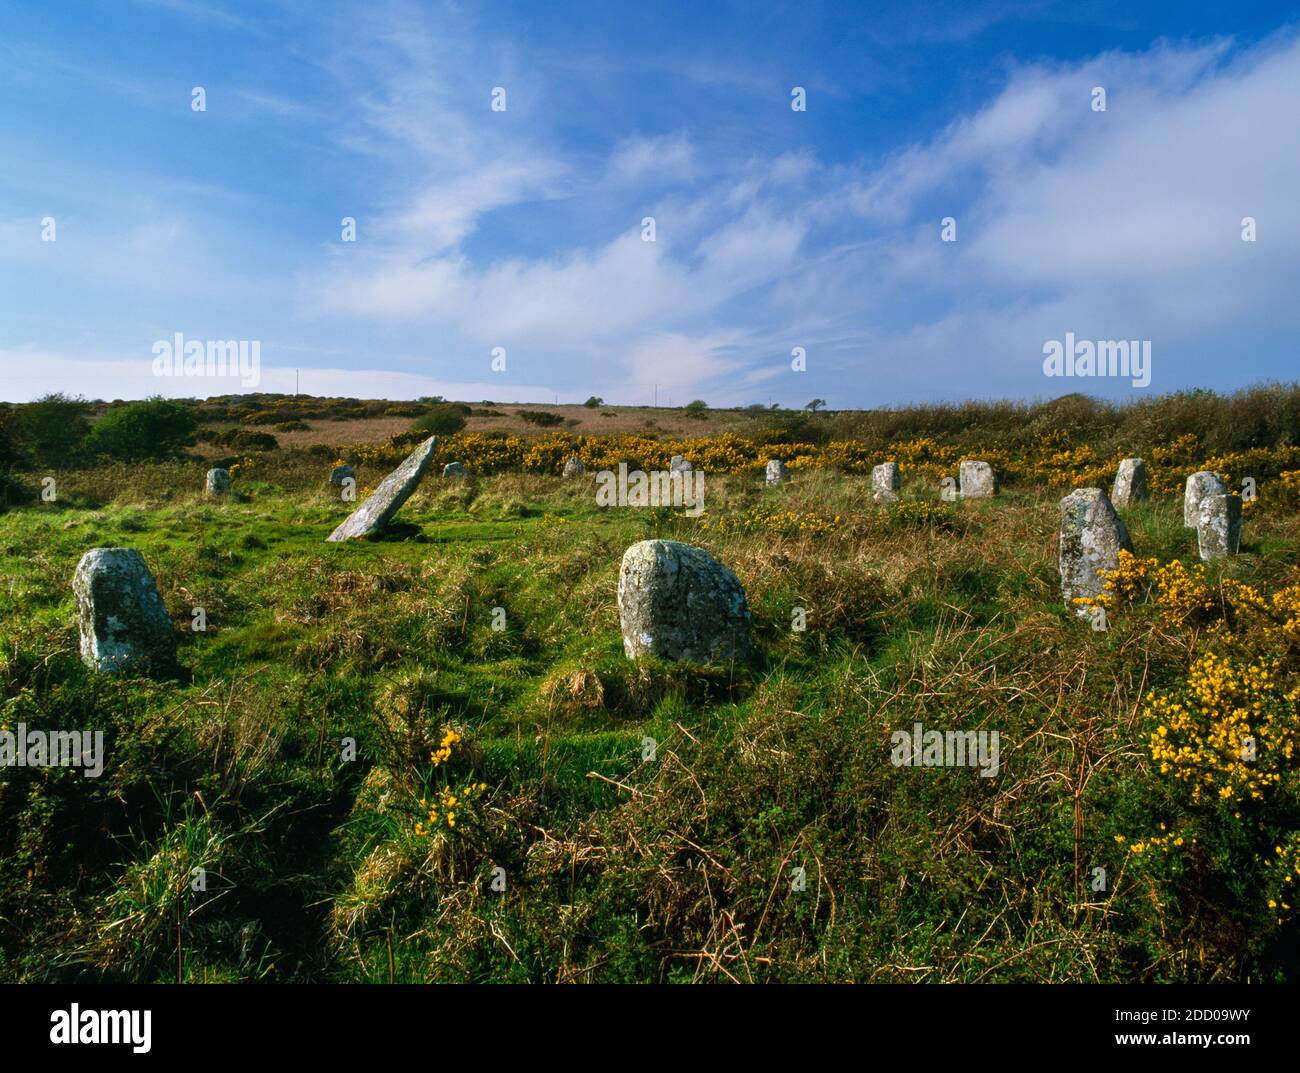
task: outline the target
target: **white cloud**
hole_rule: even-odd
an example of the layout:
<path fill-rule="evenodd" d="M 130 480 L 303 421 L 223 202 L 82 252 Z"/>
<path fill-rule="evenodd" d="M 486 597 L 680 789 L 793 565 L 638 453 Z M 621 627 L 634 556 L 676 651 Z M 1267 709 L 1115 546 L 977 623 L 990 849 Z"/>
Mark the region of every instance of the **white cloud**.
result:
<path fill-rule="evenodd" d="M 134 399 L 157 395 L 175 399 L 255 392 L 292 394 L 297 383 L 304 395 L 393 399 L 411 399 L 433 395 L 470 402 L 488 398 L 501 401 L 546 403 L 555 400 L 555 390 L 549 386 L 449 379 L 401 371 L 320 367 L 291 368 L 263 365 L 260 382 L 255 386 L 244 387 L 238 377 L 158 377 L 153 374 L 151 360 L 88 359 L 29 349 L 0 349 L 0 366 L 6 382 L 6 397 L 18 401 L 28 401 L 51 392 L 78 394 L 91 399 Z"/>
<path fill-rule="evenodd" d="M 695 153 L 694 146 L 686 135 L 678 133 L 651 137 L 636 137 L 625 140 L 618 145 L 611 157 L 608 170 L 608 181 L 614 184 L 627 185 L 644 181 L 650 178 L 683 181 L 691 178 L 694 173 Z"/>
<path fill-rule="evenodd" d="M 294 134 L 309 139 L 320 116 L 341 108 L 350 119 L 316 135 L 349 162 L 327 239 L 290 248 L 268 269 L 278 235 L 257 237 L 257 197 L 182 197 L 173 176 L 170 200 L 138 198 L 119 177 L 88 185 L 82 215 L 61 212 L 57 248 L 37 243 L 37 213 L 0 222 L 0 268 L 57 274 L 71 297 L 47 303 L 57 323 L 76 311 L 83 292 L 142 293 L 149 303 L 118 318 L 198 333 L 207 319 L 217 336 L 283 337 L 287 348 L 310 355 L 312 341 L 394 371 L 315 370 L 364 394 L 438 394 L 545 399 L 550 390 L 644 401 L 643 381 L 671 381 L 714 402 L 739 401 L 757 383 L 788 404 L 822 395 L 834 405 L 984 394 L 1054 394 L 1081 386 L 1041 379 L 1041 342 L 1073 330 L 1079 337 L 1154 339 L 1155 389 L 1243 382 L 1257 356 L 1277 370 L 1300 325 L 1293 284 L 1300 276 L 1300 140 L 1294 134 L 1294 102 L 1300 98 L 1300 41 L 1293 30 L 1248 49 L 1229 41 L 1158 43 L 1145 52 L 1009 66 L 1001 91 L 928 138 L 879 158 L 829 160 L 805 143 L 736 140 L 731 114 L 717 127 L 702 113 L 684 130 L 608 134 L 608 128 L 580 128 L 556 104 L 556 61 L 519 51 L 471 12 L 393 4 L 361 8 L 329 24 L 334 45 L 312 55 L 340 91 L 305 113 L 289 97 L 236 89 L 250 107 L 306 122 Z M 482 361 L 500 344 L 529 388 L 457 379 L 457 368 Z M 40 346 L 64 356 L 49 369 L 102 384 L 106 364 L 74 370 L 69 340 L 52 327 Z M 0 339 L 7 361 L 36 330 L 34 318 Z M 342 214 L 358 217 L 360 241 L 340 244 L 331 229 Z M 62 180 L 67 168 L 25 169 L 29 188 Z M 789 374 L 790 346 L 809 349 L 809 373 Z M 939 218 L 958 218 L 958 243 L 939 242 Z M 508 112 L 489 111 L 492 86 L 508 87 Z M 1259 242 L 1240 242 L 1241 217 L 1258 219 Z M 641 216 L 656 217 L 657 242 L 640 241 Z M 1108 111 L 1091 110 L 1091 88 L 1106 87 Z M 251 305 L 259 310 L 242 330 L 224 326 Z M 20 48 L 24 79 L 41 65 Z M 117 93 L 151 94 L 155 88 L 120 85 Z"/>

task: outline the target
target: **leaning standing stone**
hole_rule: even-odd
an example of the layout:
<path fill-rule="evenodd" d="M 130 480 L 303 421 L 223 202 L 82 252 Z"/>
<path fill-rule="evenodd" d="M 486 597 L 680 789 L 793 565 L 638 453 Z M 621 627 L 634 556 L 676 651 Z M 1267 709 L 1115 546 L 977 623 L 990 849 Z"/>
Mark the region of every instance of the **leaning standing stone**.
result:
<path fill-rule="evenodd" d="M 778 459 L 769 459 L 766 463 L 766 469 L 765 482 L 767 486 L 774 486 L 783 483 L 788 476 L 788 470 L 783 461 Z"/>
<path fill-rule="evenodd" d="M 223 495 L 229 491 L 231 483 L 229 471 L 223 468 L 215 468 L 208 471 L 206 475 L 205 488 L 207 494 L 211 496 Z"/>
<path fill-rule="evenodd" d="M 979 498 L 992 497 L 995 493 L 995 481 L 992 468 L 987 462 L 966 460 L 960 463 L 959 474 L 960 492 L 961 498 Z"/>
<path fill-rule="evenodd" d="M 370 497 L 341 524 L 326 540 L 336 542 L 370 535 L 382 530 L 414 491 L 432 458 L 437 440 L 436 436 L 432 436 L 412 452 L 395 471 L 389 474 Z"/>
<path fill-rule="evenodd" d="M 626 655 L 634 659 L 647 655 L 696 663 L 750 659 L 754 653 L 751 632 L 751 619 L 744 591 L 734 573 L 703 549 L 675 541 L 648 540 L 629 546 L 622 559 L 617 598 Z"/>
<path fill-rule="evenodd" d="M 73 585 L 79 627 L 81 659 L 91 668 L 102 673 L 167 673 L 175 668 L 176 640 L 172 622 L 153 577 L 139 551 L 127 548 L 96 548 L 85 553 L 74 574 Z"/>
<path fill-rule="evenodd" d="M 1122 507 L 1130 506 L 1148 498 L 1146 463 L 1141 458 L 1129 458 L 1121 461 L 1113 484 L 1111 498 L 1114 505 Z"/>
<path fill-rule="evenodd" d="M 684 472 L 691 471 L 693 467 L 692 463 L 681 454 L 672 456 L 670 464 L 670 472 Z"/>
<path fill-rule="evenodd" d="M 567 479 L 582 476 L 585 472 L 585 466 L 577 456 L 572 456 L 566 462 L 563 469 L 563 477 Z"/>
<path fill-rule="evenodd" d="M 901 485 L 899 465 L 895 462 L 887 462 L 873 467 L 872 476 L 873 498 L 876 502 L 892 502 L 898 499 L 898 491 Z"/>
<path fill-rule="evenodd" d="M 1098 574 L 1098 570 L 1113 570 L 1118 567 L 1120 549 L 1131 550 L 1129 535 L 1123 522 L 1116 513 L 1104 490 L 1097 488 L 1075 489 L 1060 501 L 1059 570 L 1064 604 L 1081 615 L 1087 615 L 1087 609 L 1074 604 L 1075 597 L 1095 597 L 1104 590 L 1104 581 Z"/>
<path fill-rule="evenodd" d="M 444 478 L 459 477 L 464 477 L 467 473 L 464 464 L 458 461 L 454 461 L 446 464 L 443 469 L 442 475 Z"/>
<path fill-rule="evenodd" d="M 1217 474 L 1207 471 L 1200 471 L 1189 476 L 1186 481 L 1184 507 L 1184 528 L 1197 528 L 1199 524 L 1199 508 L 1201 500 L 1207 495 L 1221 495 L 1227 493 L 1227 488 Z"/>
<path fill-rule="evenodd" d="M 1204 496 L 1199 502 L 1197 531 L 1199 556 L 1202 560 L 1208 561 L 1237 554 L 1240 546 L 1242 519 L 1242 502 L 1239 496 L 1232 494 L 1214 494 Z"/>

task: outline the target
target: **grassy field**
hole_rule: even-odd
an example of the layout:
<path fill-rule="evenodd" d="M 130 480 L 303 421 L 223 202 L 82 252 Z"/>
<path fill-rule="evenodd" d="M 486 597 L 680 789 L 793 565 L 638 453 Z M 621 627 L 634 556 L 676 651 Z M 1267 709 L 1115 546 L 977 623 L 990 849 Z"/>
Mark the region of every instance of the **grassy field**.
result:
<path fill-rule="evenodd" d="M 947 504 L 915 477 L 896 508 L 871 504 L 868 476 L 809 468 L 774 490 L 753 474 L 708 475 L 706 514 L 595 507 L 592 481 L 510 472 L 454 482 L 430 474 L 382 540 L 328 546 L 323 539 L 347 513 L 318 458 L 240 476 L 228 500 L 203 499 L 201 462 L 96 467 L 60 475 L 59 500 L 0 514 L 0 725 L 106 730 L 111 754 L 101 779 L 62 769 L 0 769 L 0 975 L 9 980 L 256 981 L 1266 981 L 1293 978 L 1300 948 L 1281 867 L 1300 842 L 1293 740 L 1297 699 L 1267 698 L 1278 735 L 1259 734 L 1278 779 L 1263 797 L 1195 798 L 1151 756 L 1150 697 L 1179 693 L 1205 651 L 1270 660 L 1283 683 L 1295 680 L 1297 631 L 1247 626 L 1241 585 L 1267 597 L 1295 585 L 1300 516 L 1265 497 L 1248 513 L 1244 553 L 1197 576 L 1195 543 L 1175 494 L 1123 512 L 1139 556 L 1190 566 L 1192 592 L 1149 584 L 1142 599 L 1112 607 L 1109 631 L 1092 631 L 1061 604 L 1056 566 L 1059 489 L 1020 484 L 991 501 Z M 702 545 L 735 571 L 748 593 L 760 655 L 756 665 L 688 668 L 624 658 L 615 599 L 619 560 L 629 543 L 656 535 Z M 79 662 L 70 580 L 81 554 L 95 546 L 133 546 L 144 553 L 180 632 L 181 675 L 172 681 L 94 677 Z M 889 734 L 914 727 L 999 731 L 1001 771 L 893 766 Z M 193 608 L 205 609 L 207 631 L 190 632 Z"/>

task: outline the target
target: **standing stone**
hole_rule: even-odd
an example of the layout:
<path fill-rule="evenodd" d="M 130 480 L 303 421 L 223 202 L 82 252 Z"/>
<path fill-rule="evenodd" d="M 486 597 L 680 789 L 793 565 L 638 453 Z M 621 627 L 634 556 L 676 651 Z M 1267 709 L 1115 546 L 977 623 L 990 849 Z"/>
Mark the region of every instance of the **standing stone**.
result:
<path fill-rule="evenodd" d="M 446 464 L 443 469 L 442 475 L 444 478 L 465 477 L 467 473 L 465 466 L 460 461 L 454 461 Z"/>
<path fill-rule="evenodd" d="M 205 486 L 206 493 L 210 496 L 218 496 L 226 494 L 230 490 L 231 482 L 229 471 L 223 468 L 215 468 L 208 471 L 206 475 Z"/>
<path fill-rule="evenodd" d="M 886 462 L 874 467 L 872 473 L 873 499 L 877 502 L 894 502 L 898 500 L 898 491 L 901 486 L 900 471 L 897 462 Z"/>
<path fill-rule="evenodd" d="M 572 456 L 566 462 L 563 469 L 563 477 L 567 479 L 582 476 L 585 472 L 585 466 L 577 456 Z"/>
<path fill-rule="evenodd" d="M 1202 560 L 1208 561 L 1237 554 L 1240 546 L 1242 519 L 1242 502 L 1239 496 L 1226 493 L 1206 495 L 1199 502 L 1197 531 L 1199 556 Z"/>
<path fill-rule="evenodd" d="M 156 583 L 139 551 L 127 548 L 96 548 L 85 553 L 74 573 L 73 587 L 79 626 L 81 660 L 100 673 L 166 673 L 176 668 L 176 639 L 173 626 Z"/>
<path fill-rule="evenodd" d="M 336 542 L 371 535 L 382 530 L 414 491 L 432 458 L 437 441 L 437 436 L 431 436 L 408 456 L 399 467 L 387 476 L 371 496 L 346 519 L 326 540 Z"/>
<path fill-rule="evenodd" d="M 673 455 L 670 464 L 670 471 L 671 473 L 692 471 L 693 467 L 692 463 L 681 455 Z"/>
<path fill-rule="evenodd" d="M 1096 571 L 1117 569 L 1120 549 L 1132 550 L 1128 532 L 1103 489 L 1083 488 L 1074 490 L 1060 501 L 1059 568 L 1063 600 L 1066 606 L 1086 617 L 1089 609 L 1073 604 L 1075 597 L 1095 597 L 1104 590 L 1104 581 Z"/>
<path fill-rule="evenodd" d="M 1121 461 L 1113 484 L 1111 498 L 1114 506 L 1125 507 L 1133 505 L 1148 498 L 1147 475 L 1144 459 L 1136 458 L 1129 458 Z"/>
<path fill-rule="evenodd" d="M 782 484 L 788 477 L 788 470 L 783 461 L 778 459 L 769 459 L 766 463 L 765 483 L 768 487 Z"/>
<path fill-rule="evenodd" d="M 995 480 L 992 468 L 987 462 L 966 460 L 960 463 L 959 474 L 960 494 L 962 498 L 981 498 L 992 497 L 995 493 Z"/>
<path fill-rule="evenodd" d="M 617 595 L 625 652 L 632 660 L 645 655 L 697 663 L 732 660 L 748 661 L 754 655 L 750 615 L 745 593 L 734 573 L 701 548 L 669 540 L 648 540 L 629 546 L 622 559 Z"/>
<path fill-rule="evenodd" d="M 342 486 L 346 480 L 350 478 L 356 481 L 354 468 L 350 465 L 344 464 L 333 469 L 330 475 L 330 484 L 333 486 Z"/>
<path fill-rule="evenodd" d="M 1184 506 L 1184 528 L 1197 528 L 1199 524 L 1199 509 L 1201 500 L 1208 495 L 1221 495 L 1227 492 L 1226 486 L 1216 473 L 1206 471 L 1200 471 L 1189 476 L 1186 480 Z"/>

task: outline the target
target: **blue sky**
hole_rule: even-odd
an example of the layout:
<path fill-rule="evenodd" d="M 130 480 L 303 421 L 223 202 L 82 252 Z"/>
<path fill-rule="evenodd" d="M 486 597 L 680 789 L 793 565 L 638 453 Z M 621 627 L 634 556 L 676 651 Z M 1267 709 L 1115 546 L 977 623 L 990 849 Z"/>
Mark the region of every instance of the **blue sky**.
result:
<path fill-rule="evenodd" d="M 1300 313 L 1300 24 L 1292 5 L 1187 3 L 721 4 L 467 4 L 204 0 L 6 1 L 0 25 L 0 399 L 22 401 L 53 389 L 108 399 L 237 392 L 238 382 L 154 377 L 153 343 L 172 338 L 260 341 L 263 390 L 303 392 L 398 398 L 435 394 L 468 400 L 640 403 L 690 401 L 855 407 L 973 397 L 1051 397 L 1075 390 L 1122 399 L 1198 385 L 1225 390 L 1268 379 L 1296 380 Z M 1042 347 L 1069 334 L 1084 340 L 1151 340 L 1151 380 L 1045 377 Z M 956 242 L 941 242 L 942 218 L 957 220 Z M 342 218 L 356 218 L 356 242 L 341 241 Z M 806 90 L 807 111 L 791 110 L 793 87 Z M 1256 219 L 1257 241 L 1241 241 L 1245 216 Z M 206 111 L 191 109 L 192 88 L 206 91 Z M 491 110 L 493 88 L 506 89 L 505 111 Z M 655 242 L 642 241 L 643 218 L 655 218 Z M 1106 111 L 1093 110 L 1093 87 L 1106 89 Z M 806 352 L 806 371 L 791 370 L 794 347 Z M 495 347 L 505 348 L 505 371 L 490 367 Z M 42 241 L 44 218 L 55 220 L 55 241 Z"/>

